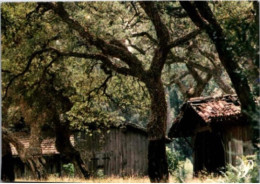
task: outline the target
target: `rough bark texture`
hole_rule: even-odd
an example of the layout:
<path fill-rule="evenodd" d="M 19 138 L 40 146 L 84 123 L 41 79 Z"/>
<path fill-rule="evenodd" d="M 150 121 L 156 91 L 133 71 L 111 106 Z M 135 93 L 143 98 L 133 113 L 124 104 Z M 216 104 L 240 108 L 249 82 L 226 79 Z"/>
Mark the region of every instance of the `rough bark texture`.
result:
<path fill-rule="evenodd" d="M 28 164 L 29 163 L 31 167 L 35 178 L 40 179 L 45 179 L 47 178 L 47 174 L 44 166 L 46 162 L 42 155 L 41 144 L 41 138 L 40 134 L 41 132 L 40 125 L 41 124 L 35 122 L 38 122 L 37 120 L 30 126 L 31 132 L 29 146 L 28 151 L 31 155 L 32 156 L 31 160 L 28 160 Z"/>
<path fill-rule="evenodd" d="M 151 100 L 151 113 L 149 122 L 147 126 L 148 136 L 149 140 L 148 155 L 148 172 L 151 182 L 168 182 L 168 166 L 166 153 L 165 142 L 165 137 L 167 125 L 167 106 L 164 89 L 161 79 L 153 81 L 149 80 L 146 85 L 149 91 L 150 96 Z"/>
<path fill-rule="evenodd" d="M 86 180 L 90 175 L 86 166 L 81 158 L 80 154 L 72 145 L 70 141 L 70 136 L 69 123 L 67 122 L 63 123 L 59 122 L 61 123 L 56 123 L 55 127 L 56 135 L 56 142 L 55 142 L 57 150 L 60 152 L 63 162 L 68 162 L 66 163 L 72 162 L 76 168 L 78 168 Z"/>
<path fill-rule="evenodd" d="M 4 140 L 9 144 L 9 143 L 13 144 L 17 151 L 20 158 L 22 162 L 26 164 L 30 167 L 34 174 L 35 178 L 40 179 L 45 179 L 46 175 L 45 171 L 43 166 L 45 162 L 46 161 L 42 159 L 42 155 L 33 155 L 30 150 L 31 149 L 26 149 L 23 144 L 19 141 L 19 139 L 14 136 L 11 132 L 6 129 L 7 128 L 2 127 L 2 131 L 3 139 Z"/>
<path fill-rule="evenodd" d="M 148 136 L 150 140 L 159 140 L 163 138 L 165 138 L 166 131 L 167 113 L 167 106 L 165 96 L 164 88 L 161 79 L 158 79 L 158 81 L 151 81 L 147 84 L 146 85 L 148 89 L 150 95 L 151 101 L 151 114 L 150 119 L 147 126 Z"/>
<path fill-rule="evenodd" d="M 53 104 L 53 112 L 54 112 L 53 116 L 53 120 L 55 123 L 55 127 L 56 143 L 55 141 L 56 148 L 60 153 L 61 157 L 63 161 L 69 163 L 69 162 L 73 163 L 77 171 L 79 168 L 79 170 L 78 174 L 82 173 L 82 174 L 85 179 L 89 178 L 90 174 L 89 175 L 88 169 L 81 158 L 80 154 L 73 146 L 70 141 L 71 132 L 70 129 L 70 124 L 71 123 L 66 120 L 61 120 L 60 114 L 57 110 L 55 106 L 57 104 Z M 72 106 L 72 103 L 71 103 L 69 98 L 63 95 L 62 92 L 57 91 L 55 88 L 51 88 L 52 93 L 55 94 L 55 98 L 62 106 L 61 108 L 62 112 L 66 112 L 70 110 Z"/>
<path fill-rule="evenodd" d="M 150 140 L 149 142 L 148 151 L 148 155 L 149 163 L 148 172 L 151 182 L 159 183 L 160 182 L 168 182 L 168 166 L 166 154 L 165 145 L 165 139 L 161 139 L 159 140 Z"/>
<path fill-rule="evenodd" d="M 42 112 L 40 112 L 37 114 L 33 113 L 32 107 L 22 98 L 21 98 L 19 104 L 21 108 L 21 111 L 23 115 L 25 122 L 29 124 L 30 126 L 30 137 L 29 146 L 27 150 L 26 148 L 26 157 L 28 158 L 25 163 L 29 165 L 29 166 L 33 172 L 33 177 L 40 180 L 41 179 L 45 179 L 47 178 L 47 174 L 45 170 L 45 160 L 42 155 L 41 142 L 42 142 L 41 137 L 41 126 L 46 118 L 46 114 Z"/>

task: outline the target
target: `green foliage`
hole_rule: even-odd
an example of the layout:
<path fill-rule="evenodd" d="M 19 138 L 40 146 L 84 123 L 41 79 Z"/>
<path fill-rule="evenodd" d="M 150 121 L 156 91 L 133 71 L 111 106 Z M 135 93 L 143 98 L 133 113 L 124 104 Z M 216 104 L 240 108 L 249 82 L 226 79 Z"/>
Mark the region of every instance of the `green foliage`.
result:
<path fill-rule="evenodd" d="M 189 159 L 185 159 L 177 150 L 172 151 L 171 149 L 167 147 L 166 149 L 168 164 L 168 169 L 170 174 L 175 178 L 177 182 L 182 183 L 187 179 L 187 177 L 191 176 L 193 171 L 192 166 L 192 165 Z"/>
<path fill-rule="evenodd" d="M 223 182 L 228 183 L 258 183 L 259 181 L 259 166 L 257 165 L 256 158 L 255 156 L 248 156 L 246 157 L 238 158 L 238 166 L 235 167 L 230 164 L 227 166 L 227 170 L 224 174 L 223 172 L 224 178 Z"/>
<path fill-rule="evenodd" d="M 3 119 L 5 124 L 11 124 L 20 120 L 22 116 L 26 116 L 35 122 L 36 117 L 44 117 L 39 119 L 47 124 L 53 124 L 53 116 L 54 110 L 66 120 L 70 121 L 73 129 L 85 130 L 88 135 L 92 135 L 92 130 L 101 133 L 101 129 L 124 122 L 131 122 L 146 126 L 150 112 L 150 103 L 146 85 L 132 77 L 118 74 L 105 68 L 100 61 L 67 56 L 61 57 L 56 52 L 48 51 L 33 55 L 41 50 L 53 48 L 65 53 L 74 52 L 89 54 L 100 54 L 100 50 L 84 42 L 77 32 L 72 30 L 52 11 L 37 9 L 38 3 L 2 3 L 1 9 L 2 31 L 1 43 L 2 47 L 2 67 L 3 71 L 2 80 L 2 94 L 5 94 L 5 90 L 14 76 L 19 75 L 9 88 L 8 97 L 3 100 Z M 148 18 L 138 2 L 70 2 L 63 4 L 70 17 L 76 20 L 93 35 L 96 35 L 107 42 L 116 39 L 126 46 L 129 51 L 141 61 L 144 68 L 149 69 L 156 46 L 156 32 L 152 23 Z M 188 43 L 172 48 L 162 74 L 162 79 L 169 92 L 171 109 L 173 107 L 175 117 L 185 97 L 185 93 L 195 87 L 196 81 L 187 68 L 188 62 L 191 61 L 198 65 L 212 69 L 214 65 L 221 65 L 214 46 L 204 32 Z M 226 34 L 231 47 L 240 65 L 244 67 L 250 77 L 251 70 L 249 61 L 253 59 L 253 63 L 258 65 L 254 58 L 258 48 L 257 44 L 258 24 L 254 19 L 254 15 L 250 13 L 252 8 L 252 2 L 209 2 Z M 156 6 L 160 11 L 161 18 L 165 23 L 171 35 L 172 40 L 178 39 L 195 29 L 195 25 L 183 14 L 185 13 L 178 2 L 157 2 Z M 177 140 L 179 152 L 172 152 L 168 151 L 170 172 L 177 174 L 178 181 L 183 182 L 185 177 L 184 156 L 190 157 L 190 151 L 182 140 Z M 210 95 L 222 90 L 213 77 L 205 87 L 202 95 Z M 114 65 L 121 67 L 128 67 L 127 64 L 116 58 L 109 56 Z M 226 84 L 230 86 L 230 79 L 221 67 L 220 76 Z M 203 80 L 208 72 L 196 68 L 197 73 Z M 201 50 L 213 55 L 213 62 L 202 54 Z M 72 108 L 65 108 L 64 97 L 68 98 Z M 146 32 L 152 39 L 147 36 L 132 36 L 141 32 Z M 22 113 L 20 108 L 26 103 L 27 111 Z M 185 89 L 184 93 L 180 88 L 179 81 Z M 29 61 L 31 61 L 30 65 L 25 72 Z M 176 17 L 176 13 L 184 17 Z M 251 85 L 256 86 L 251 81 Z M 22 98 L 24 104 L 20 102 Z"/>
<path fill-rule="evenodd" d="M 166 152 L 167 156 L 168 164 L 169 173 L 172 174 L 175 172 L 178 167 L 180 163 L 181 160 L 182 162 L 183 158 L 179 153 L 178 151 L 171 151 L 170 148 L 166 147 Z"/>
<path fill-rule="evenodd" d="M 34 114 L 39 114 L 48 113 L 45 111 L 51 107 L 49 101 L 55 102 L 53 104 L 60 114 L 66 114 L 64 119 L 70 121 L 73 128 L 88 130 L 90 126 L 100 127 L 100 125 L 105 128 L 111 125 L 117 125 L 125 121 L 129 121 L 145 125 L 147 121 L 149 113 L 149 102 L 146 90 L 143 84 L 136 80 L 130 77 L 125 77 L 112 73 L 112 78 L 107 82 L 106 86 L 100 87 L 108 76 L 101 67 L 99 61 L 67 57 L 57 58 L 56 54 L 51 52 L 47 52 L 35 56 L 31 62 L 29 70 L 23 75 L 16 79 L 14 83 L 10 86 L 8 93 L 10 98 L 4 100 L 4 107 L 8 113 L 3 113 L 7 124 L 11 123 L 10 119 L 14 118 L 15 112 L 9 113 L 19 105 L 19 99 L 23 98 L 33 111 Z M 4 90 L 12 77 L 24 71 L 32 54 L 46 47 L 58 49 L 64 52 L 68 52 L 72 51 L 79 52 L 93 53 L 97 52 L 95 48 L 86 48 L 79 39 L 75 33 L 68 29 L 65 24 L 59 21 L 55 15 L 49 12 L 42 13 L 36 11 L 37 3 L 4 3 L 1 8 L 3 21 L 2 28 L 3 32 L 2 41 L 3 50 L 2 55 L 2 67 L 9 72 L 3 74 L 2 94 L 6 94 Z M 90 30 L 102 37 L 109 39 L 117 37 L 116 39 L 125 38 L 128 31 L 121 31 L 125 25 L 121 21 L 127 21 L 130 17 L 124 8 L 128 8 L 129 4 L 111 2 L 107 3 L 94 3 L 90 4 L 85 2 L 83 3 L 65 3 L 65 7 L 72 16 L 85 26 L 90 27 Z M 73 105 L 70 111 L 64 110 L 62 102 L 53 93 L 52 88 L 60 92 L 63 96 L 68 97 Z M 52 119 L 46 120 L 45 123 L 52 124 Z M 121 64 L 118 60 L 113 62 Z M 11 106 L 10 110 L 7 109 Z"/>
<path fill-rule="evenodd" d="M 96 176 L 99 178 L 104 178 L 105 177 L 104 172 L 104 170 L 102 169 L 98 169 L 96 173 Z"/>
<path fill-rule="evenodd" d="M 62 167 L 65 174 L 70 177 L 74 177 L 75 173 L 74 165 L 71 163 L 67 163 L 69 164 L 64 164 Z"/>

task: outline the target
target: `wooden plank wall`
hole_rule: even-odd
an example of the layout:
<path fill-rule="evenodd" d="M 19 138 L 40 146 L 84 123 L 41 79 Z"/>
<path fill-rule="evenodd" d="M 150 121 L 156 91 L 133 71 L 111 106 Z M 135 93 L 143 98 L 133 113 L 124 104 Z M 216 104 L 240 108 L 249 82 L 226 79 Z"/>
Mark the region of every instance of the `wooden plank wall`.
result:
<path fill-rule="evenodd" d="M 250 128 L 249 126 L 237 126 L 233 125 L 235 126 L 229 126 L 225 127 L 225 131 L 223 133 L 223 137 L 225 149 L 225 154 L 226 162 L 232 164 L 232 165 L 236 165 L 237 164 L 236 159 L 237 161 L 237 157 L 241 157 L 243 155 L 249 155 L 253 153 L 253 148 L 251 143 Z"/>
<path fill-rule="evenodd" d="M 105 142 L 102 144 L 98 143 L 99 138 L 97 134 L 91 137 L 87 136 L 81 136 L 81 139 L 76 139 L 76 144 L 82 155 L 87 155 L 93 158 L 83 158 L 90 169 L 96 171 L 99 167 L 99 169 L 103 169 L 104 174 L 109 176 L 114 175 L 124 176 L 128 175 L 147 175 L 148 161 L 147 159 L 148 155 L 148 141 L 146 135 L 135 131 L 126 130 L 119 128 L 113 128 L 104 138 Z"/>

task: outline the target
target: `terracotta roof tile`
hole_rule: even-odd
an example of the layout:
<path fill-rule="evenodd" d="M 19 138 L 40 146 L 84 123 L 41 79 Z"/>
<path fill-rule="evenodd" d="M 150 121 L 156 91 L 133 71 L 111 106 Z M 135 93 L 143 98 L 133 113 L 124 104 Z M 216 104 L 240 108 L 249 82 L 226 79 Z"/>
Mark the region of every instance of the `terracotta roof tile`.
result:
<path fill-rule="evenodd" d="M 238 115 L 241 113 L 241 110 L 239 102 L 237 97 L 233 95 L 226 95 L 222 97 L 217 97 L 215 98 L 211 97 L 201 98 L 203 97 L 198 98 L 194 98 L 190 99 L 187 103 L 194 109 L 205 122 L 209 122 L 213 119 L 223 117 L 220 119 L 225 119 L 226 117 Z"/>
<path fill-rule="evenodd" d="M 41 144 L 42 154 L 45 155 L 59 154 L 55 146 L 55 138 L 49 138 L 51 137 L 44 139 Z M 28 133 L 27 135 L 19 133 L 14 135 L 21 141 L 21 143 L 26 147 L 24 148 L 28 148 L 29 147 L 29 143 L 30 139 Z M 11 144 L 10 143 L 12 154 L 13 155 L 18 155 L 18 153 L 15 147 Z M 75 142 L 74 137 L 72 134 L 70 137 L 70 140 L 73 146 L 75 146 Z"/>

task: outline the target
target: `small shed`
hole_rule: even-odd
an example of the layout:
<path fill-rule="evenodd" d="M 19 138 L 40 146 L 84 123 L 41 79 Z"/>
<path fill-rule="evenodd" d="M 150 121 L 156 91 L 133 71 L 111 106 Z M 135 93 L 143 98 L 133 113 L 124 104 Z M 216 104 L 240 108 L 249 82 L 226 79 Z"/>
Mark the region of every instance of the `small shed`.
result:
<path fill-rule="evenodd" d="M 41 143 L 42 155 L 46 162 L 45 167 L 48 174 L 56 174 L 59 176 L 63 175 L 62 174 L 62 165 L 63 165 L 62 161 L 60 157 L 60 153 L 57 150 L 55 146 L 55 138 L 51 137 L 46 137 Z M 15 147 L 11 144 L 11 150 L 13 158 L 15 178 L 29 178 L 33 175 L 29 167 L 22 162 L 18 155 L 18 153 Z M 30 139 L 30 135 L 26 133 L 22 132 L 16 132 L 15 135 L 25 147 L 26 148 L 30 147 L 29 146 Z M 70 140 L 73 146 L 75 145 L 74 137 L 73 134 L 70 138 Z"/>
<path fill-rule="evenodd" d="M 192 142 L 190 144 L 193 150 L 193 163 L 195 176 L 199 171 L 206 170 L 209 172 L 217 172 L 225 167 L 229 163 L 236 166 L 236 160 L 238 156 L 253 154 L 253 149 L 251 141 L 251 132 L 249 123 L 246 118 L 242 115 L 239 101 L 236 95 L 226 95 L 219 97 L 204 97 L 192 98 L 182 105 L 180 114 L 176 118 L 169 132 L 169 138 L 184 137 L 191 137 Z"/>
<path fill-rule="evenodd" d="M 103 136 L 101 139 L 100 134 L 94 134 L 91 136 L 82 132 L 78 132 L 75 137 L 76 147 L 79 151 L 83 159 L 88 166 L 90 171 L 94 174 L 101 173 L 108 176 L 116 175 L 117 176 L 147 175 L 148 171 L 148 142 L 146 129 L 139 126 L 135 124 L 128 123 L 117 126 L 111 126 L 108 134 L 102 134 Z"/>
<path fill-rule="evenodd" d="M 148 165 L 148 146 L 147 133 L 145 129 L 135 124 L 126 123 L 118 126 L 112 126 L 108 129 L 109 133 L 95 133 L 91 136 L 83 132 L 78 131 L 73 133 L 70 138 L 72 144 L 80 153 L 82 158 L 92 175 L 106 175 L 110 176 L 115 175 L 120 176 L 143 175 L 147 175 Z M 51 137 L 48 137 L 42 140 L 41 146 L 43 155 L 46 161 L 46 169 L 48 174 L 54 174 L 59 176 L 63 175 L 62 169 L 63 163 L 59 153 L 55 147 L 55 138 Z M 14 160 L 15 178 L 30 177 L 32 174 L 29 168 L 22 163 L 14 146 L 11 143 L 11 149 Z M 29 135 L 22 133 L 15 134 L 27 149 L 29 146 Z"/>

